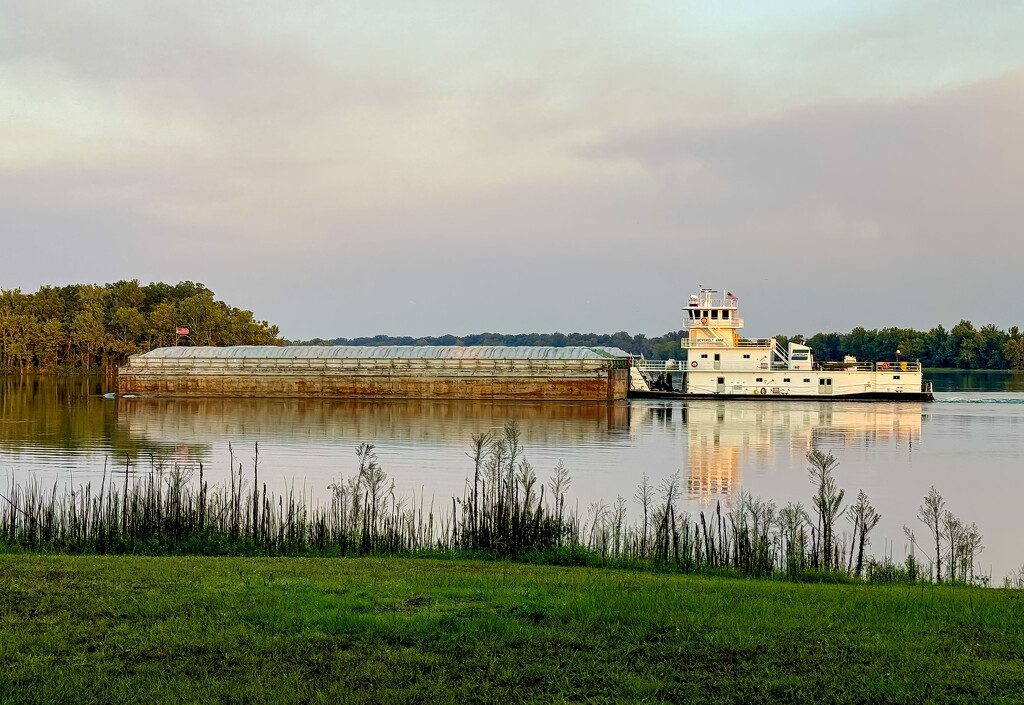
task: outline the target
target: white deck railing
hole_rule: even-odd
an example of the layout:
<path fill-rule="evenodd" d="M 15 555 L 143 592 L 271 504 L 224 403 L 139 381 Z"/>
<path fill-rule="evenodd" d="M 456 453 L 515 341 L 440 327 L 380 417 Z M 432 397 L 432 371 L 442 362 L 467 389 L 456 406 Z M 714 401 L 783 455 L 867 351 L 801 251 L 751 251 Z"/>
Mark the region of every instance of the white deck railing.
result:
<path fill-rule="evenodd" d="M 681 341 L 681 348 L 709 347 L 739 347 L 748 348 L 752 347 L 769 348 L 774 345 L 774 339 L 757 339 L 739 338 L 737 342 L 734 346 L 730 338 L 683 338 Z"/>
<path fill-rule="evenodd" d="M 676 360 L 650 360 L 641 358 L 633 359 L 632 366 L 643 371 L 657 373 L 664 372 L 681 370 L 684 362 Z"/>
<path fill-rule="evenodd" d="M 717 297 L 712 295 L 712 292 L 702 291 L 697 297 L 697 303 L 693 304 L 688 304 L 687 308 L 721 308 L 738 309 L 738 300 L 734 297 Z"/>

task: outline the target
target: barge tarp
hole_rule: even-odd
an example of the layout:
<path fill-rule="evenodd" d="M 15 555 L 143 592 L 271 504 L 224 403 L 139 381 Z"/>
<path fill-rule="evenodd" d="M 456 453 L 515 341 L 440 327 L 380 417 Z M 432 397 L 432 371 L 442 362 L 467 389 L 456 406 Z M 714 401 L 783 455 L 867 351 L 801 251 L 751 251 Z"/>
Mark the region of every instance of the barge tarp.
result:
<path fill-rule="evenodd" d="M 243 346 L 223 347 L 182 346 L 156 349 L 133 357 L 119 370 L 118 392 L 159 396 L 388 398 L 543 399 L 588 400 L 615 400 L 627 397 L 629 354 L 617 348 L 599 347 L 501 346 Z"/>

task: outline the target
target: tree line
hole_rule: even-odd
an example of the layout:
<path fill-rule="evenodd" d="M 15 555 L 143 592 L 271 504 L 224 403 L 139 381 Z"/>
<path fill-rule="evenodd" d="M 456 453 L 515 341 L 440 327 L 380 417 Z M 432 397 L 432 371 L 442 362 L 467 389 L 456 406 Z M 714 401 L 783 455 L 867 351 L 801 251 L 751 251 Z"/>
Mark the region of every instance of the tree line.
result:
<path fill-rule="evenodd" d="M 74 284 L 60 287 L 44 286 L 34 293 L 22 293 L 20 289 L 0 290 L 0 370 L 13 371 L 71 371 L 113 367 L 123 363 L 128 356 L 164 346 L 181 345 L 201 345 L 282 344 L 277 326 L 255 320 L 252 312 L 234 307 L 214 298 L 214 292 L 199 283 L 187 281 L 173 285 L 159 282 L 142 285 L 135 279 L 105 284 Z"/>
<path fill-rule="evenodd" d="M 866 329 L 858 326 L 848 333 L 817 333 L 809 337 L 798 335 L 792 337 L 778 336 L 780 343 L 796 342 L 806 344 L 814 350 L 816 359 L 827 361 L 841 361 L 845 355 L 851 355 L 860 360 L 894 360 L 898 349 L 900 358 L 906 360 L 920 360 L 924 367 L 966 369 L 1024 369 L 1024 334 L 1015 325 L 1004 331 L 991 324 L 976 329 L 970 321 L 962 320 L 947 331 L 941 324 L 926 332 L 905 328 Z"/>
<path fill-rule="evenodd" d="M 842 361 L 847 354 L 866 361 L 895 360 L 897 356 L 905 360 L 920 360 L 924 367 L 966 369 L 1024 369 L 1024 333 L 1014 326 L 1004 331 L 991 324 L 977 329 L 970 321 L 962 320 L 948 331 L 940 325 L 926 332 L 907 328 L 866 329 L 858 326 L 848 333 L 818 333 L 811 335 L 775 335 L 783 349 L 790 342 L 806 344 L 813 349 L 816 359 L 823 361 Z M 581 333 L 529 333 L 515 334 L 483 333 L 460 336 L 450 335 L 420 337 L 379 335 L 370 337 L 319 339 L 289 343 L 309 345 L 435 345 L 582 346 L 610 346 L 651 359 L 677 359 L 681 356 L 680 341 L 687 332 L 680 329 L 658 336 L 633 335 L 623 331 L 609 334 Z"/>

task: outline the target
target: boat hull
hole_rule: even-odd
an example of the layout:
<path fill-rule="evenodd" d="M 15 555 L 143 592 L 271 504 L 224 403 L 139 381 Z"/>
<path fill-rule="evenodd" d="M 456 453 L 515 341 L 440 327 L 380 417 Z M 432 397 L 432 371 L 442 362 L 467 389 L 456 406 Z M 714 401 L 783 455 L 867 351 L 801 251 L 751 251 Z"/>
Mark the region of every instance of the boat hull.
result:
<path fill-rule="evenodd" d="M 629 390 L 628 399 L 671 399 L 761 401 L 934 401 L 933 392 L 868 392 L 852 394 L 812 395 L 790 394 L 771 394 L 701 393 Z"/>

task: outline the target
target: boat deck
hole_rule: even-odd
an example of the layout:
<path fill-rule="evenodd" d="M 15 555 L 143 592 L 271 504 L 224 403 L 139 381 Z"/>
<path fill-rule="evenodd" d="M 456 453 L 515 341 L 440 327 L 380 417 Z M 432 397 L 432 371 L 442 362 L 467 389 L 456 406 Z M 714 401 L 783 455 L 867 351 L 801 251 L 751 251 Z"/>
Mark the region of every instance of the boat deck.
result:
<path fill-rule="evenodd" d="M 706 400 L 713 399 L 733 401 L 851 401 L 934 401 L 934 394 L 930 392 L 870 392 L 847 395 L 828 395 L 770 394 L 766 395 L 752 394 L 712 394 L 689 393 L 677 391 L 647 391 L 629 390 L 627 399 L 665 399 L 669 400 L 680 399 Z"/>

